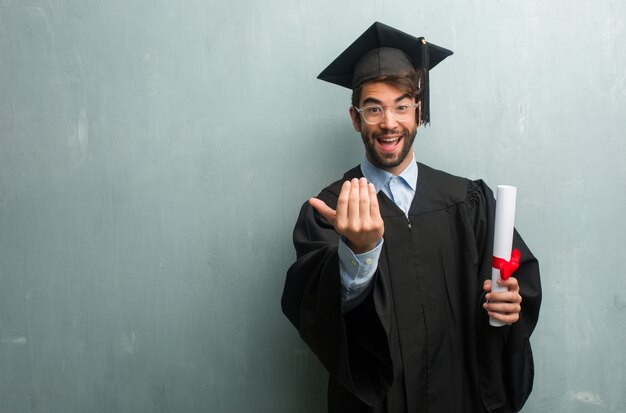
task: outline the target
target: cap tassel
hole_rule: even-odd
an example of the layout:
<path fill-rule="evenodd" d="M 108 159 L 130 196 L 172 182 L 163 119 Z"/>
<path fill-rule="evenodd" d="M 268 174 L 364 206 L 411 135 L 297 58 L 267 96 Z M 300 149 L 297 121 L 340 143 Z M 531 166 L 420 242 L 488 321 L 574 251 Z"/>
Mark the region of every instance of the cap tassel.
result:
<path fill-rule="evenodd" d="M 430 114 L 429 91 L 429 48 L 428 44 L 422 36 L 419 40 L 421 44 L 421 57 L 423 68 L 422 94 L 421 105 L 421 123 L 425 125 L 430 125 Z"/>

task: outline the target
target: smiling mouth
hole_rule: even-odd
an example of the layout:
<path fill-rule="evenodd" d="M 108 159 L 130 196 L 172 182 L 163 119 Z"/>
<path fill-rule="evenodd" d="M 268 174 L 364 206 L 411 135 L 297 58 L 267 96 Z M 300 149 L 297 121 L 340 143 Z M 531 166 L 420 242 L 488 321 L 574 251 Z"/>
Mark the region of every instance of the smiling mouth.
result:
<path fill-rule="evenodd" d="M 377 137 L 376 141 L 381 149 L 386 152 L 389 152 L 394 150 L 399 144 L 402 138 L 403 137 Z"/>

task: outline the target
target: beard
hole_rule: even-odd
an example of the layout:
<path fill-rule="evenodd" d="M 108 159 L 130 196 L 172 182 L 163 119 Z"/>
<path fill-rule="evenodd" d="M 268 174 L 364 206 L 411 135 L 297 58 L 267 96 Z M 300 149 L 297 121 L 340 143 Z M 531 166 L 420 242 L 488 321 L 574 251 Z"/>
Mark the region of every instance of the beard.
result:
<path fill-rule="evenodd" d="M 397 167 L 405 160 L 411 150 L 416 134 L 417 129 L 410 130 L 403 128 L 401 131 L 395 130 L 384 133 L 368 133 L 362 130 L 361 135 L 365 148 L 368 160 L 375 166 L 381 169 L 385 170 Z M 399 133 L 402 137 L 401 142 L 402 146 L 399 154 L 393 153 L 384 153 L 377 150 L 376 145 L 376 141 L 379 137 L 384 139 L 387 136 L 397 136 Z"/>

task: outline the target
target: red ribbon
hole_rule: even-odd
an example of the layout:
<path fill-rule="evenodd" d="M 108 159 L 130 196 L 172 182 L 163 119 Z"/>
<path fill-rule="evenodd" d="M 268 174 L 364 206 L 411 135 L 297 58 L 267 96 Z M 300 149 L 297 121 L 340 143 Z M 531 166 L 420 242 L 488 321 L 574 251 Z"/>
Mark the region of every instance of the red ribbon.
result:
<path fill-rule="evenodd" d="M 510 261 L 497 257 L 493 256 L 492 264 L 493 268 L 500 270 L 501 278 L 506 281 L 519 267 L 521 255 L 520 251 L 517 249 L 513 249 Z"/>

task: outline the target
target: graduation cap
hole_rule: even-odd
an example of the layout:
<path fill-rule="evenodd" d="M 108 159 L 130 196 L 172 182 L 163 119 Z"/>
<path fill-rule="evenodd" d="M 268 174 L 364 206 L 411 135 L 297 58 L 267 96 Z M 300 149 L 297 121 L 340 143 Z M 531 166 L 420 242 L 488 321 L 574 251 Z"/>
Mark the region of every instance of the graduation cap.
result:
<path fill-rule="evenodd" d="M 419 87 L 422 91 L 422 122 L 426 123 L 430 121 L 429 114 L 428 71 L 454 52 L 426 41 L 423 37 L 418 38 L 376 21 L 325 69 L 318 75 L 318 79 L 339 85 L 354 90 L 364 83 L 382 76 L 393 75 L 401 75 L 411 71 L 421 71 L 424 76 Z"/>

